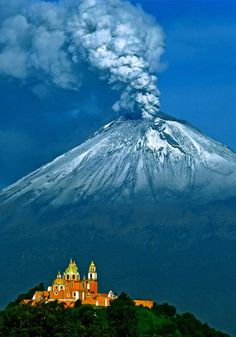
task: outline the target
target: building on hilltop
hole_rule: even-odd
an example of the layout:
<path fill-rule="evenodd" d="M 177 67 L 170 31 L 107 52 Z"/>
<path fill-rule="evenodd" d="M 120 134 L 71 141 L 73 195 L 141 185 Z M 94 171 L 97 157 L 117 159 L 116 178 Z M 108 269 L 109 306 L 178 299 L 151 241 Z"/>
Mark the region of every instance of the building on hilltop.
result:
<path fill-rule="evenodd" d="M 68 266 L 62 275 L 59 271 L 55 279 L 52 284 L 48 287 L 47 291 L 36 291 L 31 301 L 24 300 L 23 303 L 31 302 L 33 306 L 38 303 L 43 302 L 47 303 L 53 301 L 57 301 L 65 304 L 66 307 L 73 307 L 77 300 L 81 300 L 81 304 L 88 304 L 100 307 L 105 307 L 109 306 L 111 301 L 117 298 L 117 296 L 111 290 L 107 293 L 98 293 L 98 283 L 96 266 L 94 262 L 92 261 L 89 267 L 88 272 L 88 276 L 86 279 L 85 275 L 81 280 L 76 262 L 71 259 Z M 151 308 L 153 305 L 153 301 L 145 300 L 134 300 L 136 305 L 142 305 Z"/>

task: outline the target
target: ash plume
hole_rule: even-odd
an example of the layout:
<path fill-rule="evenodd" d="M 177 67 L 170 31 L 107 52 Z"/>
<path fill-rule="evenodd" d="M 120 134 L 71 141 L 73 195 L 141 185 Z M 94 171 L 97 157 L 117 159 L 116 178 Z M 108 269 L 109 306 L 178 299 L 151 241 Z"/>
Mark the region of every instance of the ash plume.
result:
<path fill-rule="evenodd" d="M 161 28 L 152 17 L 148 15 L 140 8 L 119 0 L 80 0 L 71 4 L 64 2 L 55 3 L 45 2 L 34 2 L 26 7 L 15 6 L 13 11 L 7 11 L 0 28 L 0 75 L 14 78 L 20 80 L 24 84 L 35 85 L 35 81 L 65 89 L 79 91 L 86 79 L 86 73 L 92 71 L 97 74 L 98 78 L 107 82 L 113 90 L 119 92 L 120 98 L 113 106 L 114 110 L 120 113 L 129 113 L 136 117 L 150 118 L 158 113 L 160 105 L 156 74 L 161 68 L 160 58 L 164 50 L 164 35 Z M 4 4 L 5 0 L 0 0 L 0 4 Z"/>

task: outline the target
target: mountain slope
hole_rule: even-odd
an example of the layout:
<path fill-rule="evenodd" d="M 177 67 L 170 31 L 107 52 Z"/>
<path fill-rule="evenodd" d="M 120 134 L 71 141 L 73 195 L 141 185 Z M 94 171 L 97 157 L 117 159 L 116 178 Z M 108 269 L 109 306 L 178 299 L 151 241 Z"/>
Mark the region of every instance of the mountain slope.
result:
<path fill-rule="evenodd" d="M 75 204 L 89 198 L 98 198 L 101 194 L 113 201 L 118 198 L 132 199 L 143 194 L 147 198 L 153 201 L 175 200 L 179 198 L 189 198 L 200 201 L 222 199 L 228 196 L 234 195 L 236 188 L 236 155 L 226 147 L 205 136 L 189 124 L 175 120 L 162 114 L 153 121 L 139 120 L 124 120 L 120 119 L 111 123 L 100 130 L 93 137 L 83 144 L 61 156 L 3 191 L 0 195 L 0 204 L 19 198 L 26 204 L 43 198 L 52 205 L 57 206 L 68 204 Z"/>

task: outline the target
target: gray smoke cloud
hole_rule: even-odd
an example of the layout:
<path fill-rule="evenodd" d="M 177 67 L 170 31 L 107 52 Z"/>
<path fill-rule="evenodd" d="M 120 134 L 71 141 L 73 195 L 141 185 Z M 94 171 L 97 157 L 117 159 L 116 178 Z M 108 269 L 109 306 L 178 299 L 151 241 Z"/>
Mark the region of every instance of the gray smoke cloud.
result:
<path fill-rule="evenodd" d="M 18 79 L 24 84 L 30 84 L 36 88 L 35 81 L 55 86 L 69 90 L 79 91 L 86 79 L 86 72 L 91 71 L 95 72 L 100 79 L 106 81 L 115 90 L 120 93 L 120 99 L 112 105 L 114 110 L 121 113 L 128 112 L 136 117 L 151 118 L 159 111 L 160 105 L 156 74 L 162 67 L 160 58 L 164 50 L 164 35 L 162 29 L 152 17 L 148 15 L 140 8 L 134 6 L 129 3 L 118 0 L 80 0 L 72 3 L 62 2 L 57 3 L 43 2 L 32 3 L 28 6 L 20 7 L 16 5 L 12 13 L 5 15 L 0 28 L 0 76 L 8 76 Z"/>

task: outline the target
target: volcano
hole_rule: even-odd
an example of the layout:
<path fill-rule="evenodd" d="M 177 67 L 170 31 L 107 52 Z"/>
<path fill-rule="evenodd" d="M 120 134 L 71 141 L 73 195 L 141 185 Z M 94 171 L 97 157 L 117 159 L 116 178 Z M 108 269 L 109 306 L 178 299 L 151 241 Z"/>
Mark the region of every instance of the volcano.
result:
<path fill-rule="evenodd" d="M 236 154 L 226 147 L 204 135 L 188 123 L 176 120 L 162 114 L 153 120 L 132 120 L 118 119 L 103 127 L 90 139 L 83 144 L 66 153 L 4 190 L 0 196 L 0 204 L 7 204 L 16 200 L 24 205 L 47 201 L 47 206 L 58 207 L 69 205 L 78 205 L 82 203 L 106 198 L 108 203 L 125 200 L 129 202 L 143 197 L 151 202 L 176 201 L 183 199 L 201 201 L 221 199 L 235 194 L 236 186 Z"/>
<path fill-rule="evenodd" d="M 58 260 L 65 264 L 69 256 L 77 256 L 81 261 L 81 266 L 86 265 L 89 259 L 95 258 L 109 284 L 113 284 L 118 291 L 125 288 L 134 296 L 138 293 L 144 296 L 151 296 L 158 301 L 162 299 L 173 303 L 183 310 L 191 310 L 207 321 L 226 330 L 234 329 L 234 314 L 236 307 L 235 274 L 236 256 L 235 240 L 236 236 L 236 154 L 227 147 L 206 136 L 187 122 L 177 120 L 160 112 L 155 118 L 134 120 L 121 117 L 98 130 L 95 135 L 82 144 L 52 161 L 0 192 L 0 215 L 1 251 L 1 268 L 4 272 L 3 289 L 12 289 L 12 293 L 6 295 L 2 302 L 9 300 L 9 296 L 42 280 L 48 281 L 55 272 L 54 267 L 58 265 Z"/>

